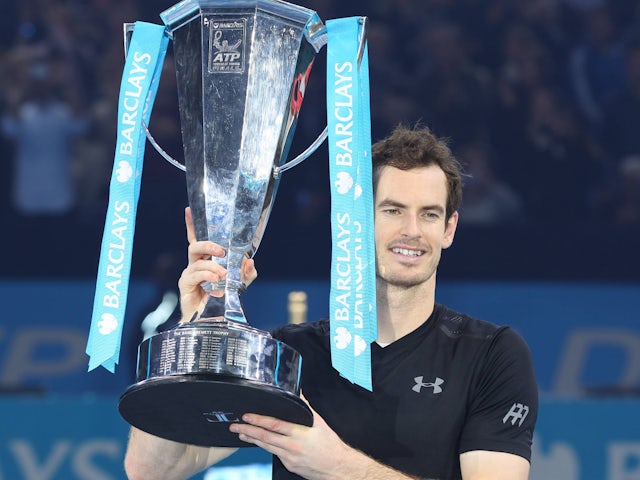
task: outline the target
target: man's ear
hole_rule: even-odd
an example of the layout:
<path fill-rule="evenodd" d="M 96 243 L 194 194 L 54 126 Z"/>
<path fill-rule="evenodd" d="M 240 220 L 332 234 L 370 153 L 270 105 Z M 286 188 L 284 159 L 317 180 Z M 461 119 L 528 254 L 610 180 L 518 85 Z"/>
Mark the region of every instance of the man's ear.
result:
<path fill-rule="evenodd" d="M 456 210 L 449 218 L 446 223 L 444 236 L 442 244 L 442 248 L 444 249 L 448 248 L 452 245 L 457 227 L 459 216 L 458 212 Z"/>

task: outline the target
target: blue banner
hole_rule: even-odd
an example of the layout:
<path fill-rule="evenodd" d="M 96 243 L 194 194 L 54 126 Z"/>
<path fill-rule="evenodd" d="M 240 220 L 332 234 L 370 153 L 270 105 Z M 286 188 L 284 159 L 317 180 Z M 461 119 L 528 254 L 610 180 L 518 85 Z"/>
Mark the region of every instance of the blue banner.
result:
<path fill-rule="evenodd" d="M 377 337 L 375 258 L 369 96 L 368 51 L 365 43 L 363 51 L 359 49 L 359 39 L 365 42 L 363 20 L 360 16 L 327 21 L 327 115 L 328 121 L 331 193 L 332 258 L 330 300 L 331 350 L 333 367 L 346 379 L 372 391 L 370 345 Z"/>
<path fill-rule="evenodd" d="M 101 248 L 91 326 L 86 351 L 89 356 L 89 372 L 100 365 L 113 373 L 119 360 L 121 339 L 126 306 L 137 207 L 139 195 L 146 138 L 142 130 L 142 123 L 148 124 L 168 43 L 164 27 L 138 21 L 134 29 L 121 82 L 118 113 L 118 127 L 114 163 L 110 186 L 109 202 Z"/>
<path fill-rule="evenodd" d="M 458 282 L 443 280 L 438 285 L 437 301 L 453 308 L 500 325 L 510 325 L 522 335 L 530 346 L 540 390 L 544 394 L 584 397 L 596 392 L 640 392 L 640 324 L 636 312 L 640 311 L 640 284 L 537 282 Z M 159 304 L 160 286 L 140 279 L 130 282 L 119 370 L 115 376 L 103 368 L 87 373 L 85 352 L 87 336 L 86 320 L 91 314 L 95 283 L 88 280 L 12 280 L 0 281 L 0 302 L 4 305 L 3 320 L 0 324 L 0 385 L 68 394 L 86 392 L 105 394 L 121 393 L 133 380 L 138 343 L 142 339 L 141 320 Z M 266 282 L 254 282 L 243 297 L 247 316 L 254 327 L 269 331 L 280 326 L 287 313 L 287 295 L 294 290 L 303 290 L 308 296 L 308 321 L 328 316 L 329 279 L 310 281 L 270 279 Z M 50 314 L 44 316 L 36 309 L 23 309 L 33 298 L 35 291 L 40 303 L 48 307 Z"/>
<path fill-rule="evenodd" d="M 77 396 L 20 397 L 0 396 L 0 408 L 4 415 L 0 436 L 0 478 L 15 480 L 118 480 L 125 478 L 123 464 L 129 427 L 117 412 L 118 397 L 113 396 Z M 542 398 L 532 449 L 530 480 L 634 480 L 640 478 L 640 436 L 637 419 L 640 403 L 638 399 L 567 400 Z M 210 480 L 252 479 L 270 478 L 270 454 L 260 448 L 248 448 L 240 450 L 206 472 L 192 478 Z"/>

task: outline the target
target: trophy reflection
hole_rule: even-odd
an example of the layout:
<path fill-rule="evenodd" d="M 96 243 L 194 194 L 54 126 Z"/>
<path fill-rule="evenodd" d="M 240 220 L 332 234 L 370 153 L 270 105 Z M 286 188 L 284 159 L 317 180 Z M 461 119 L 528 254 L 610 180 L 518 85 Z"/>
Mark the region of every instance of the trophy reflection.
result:
<path fill-rule="evenodd" d="M 188 196 L 198 240 L 210 240 L 226 248 L 227 256 L 214 259 L 228 270 L 227 279 L 208 288 L 225 291 L 222 297 L 211 297 L 199 318 L 145 340 L 139 346 L 136 382 L 120 397 L 119 412 L 130 424 L 151 434 L 184 443 L 211 446 L 249 446 L 228 431 L 229 422 L 237 422 L 245 412 L 260 413 L 311 426 L 313 414 L 299 396 L 301 360 L 299 352 L 248 324 L 239 298 L 242 291 L 241 266 L 244 255 L 253 256 L 260 242 L 273 204 L 281 171 L 290 165 L 285 164 L 315 53 L 326 43 L 326 28 L 314 11 L 278 0 L 186 0 L 160 14 L 173 39 Z M 320 143 L 321 137 L 307 150 L 308 154 Z"/>

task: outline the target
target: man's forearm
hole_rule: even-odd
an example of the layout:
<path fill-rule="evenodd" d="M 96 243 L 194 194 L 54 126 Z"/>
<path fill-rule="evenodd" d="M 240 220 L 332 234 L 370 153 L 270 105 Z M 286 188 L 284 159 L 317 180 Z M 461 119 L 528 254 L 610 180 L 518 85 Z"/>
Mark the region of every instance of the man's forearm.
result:
<path fill-rule="evenodd" d="M 148 480 L 152 478 L 161 478 L 165 480 L 183 480 L 188 478 L 200 471 L 232 454 L 237 449 L 231 448 L 209 448 L 183 444 L 159 438 L 132 427 L 125 459 L 125 470 L 129 480 Z"/>
<path fill-rule="evenodd" d="M 351 447 L 347 446 L 344 456 L 340 460 L 336 462 L 336 471 L 323 480 L 338 480 L 348 478 L 351 480 L 430 480 L 426 478 L 408 475 L 376 461 L 362 452 Z"/>

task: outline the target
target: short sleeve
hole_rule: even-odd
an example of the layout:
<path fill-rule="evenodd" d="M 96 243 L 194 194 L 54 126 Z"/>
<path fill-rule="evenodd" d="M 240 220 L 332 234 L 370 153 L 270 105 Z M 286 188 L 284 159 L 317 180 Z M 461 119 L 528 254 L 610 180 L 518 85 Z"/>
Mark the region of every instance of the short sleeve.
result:
<path fill-rule="evenodd" d="M 496 451 L 516 454 L 530 461 L 532 440 L 538 409 L 538 390 L 530 350 L 523 338 L 512 329 L 507 327 L 499 329 L 476 366 L 477 371 L 473 381 L 468 399 L 468 412 L 460 442 L 460 453 L 476 450 Z"/>

